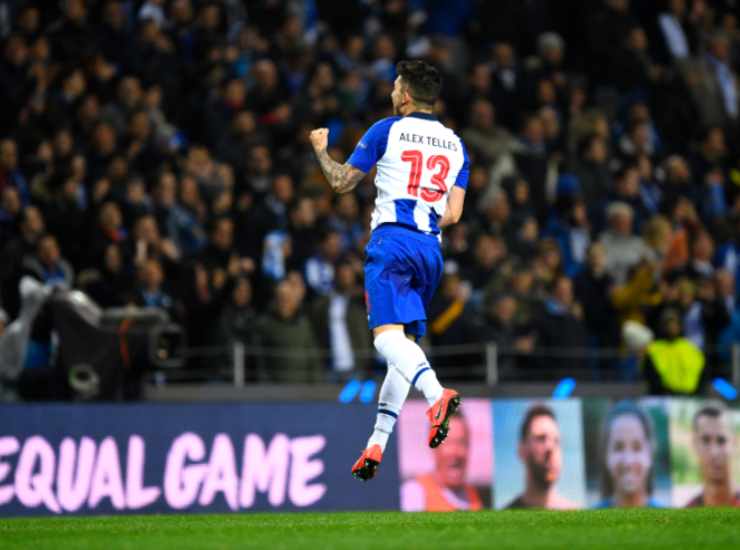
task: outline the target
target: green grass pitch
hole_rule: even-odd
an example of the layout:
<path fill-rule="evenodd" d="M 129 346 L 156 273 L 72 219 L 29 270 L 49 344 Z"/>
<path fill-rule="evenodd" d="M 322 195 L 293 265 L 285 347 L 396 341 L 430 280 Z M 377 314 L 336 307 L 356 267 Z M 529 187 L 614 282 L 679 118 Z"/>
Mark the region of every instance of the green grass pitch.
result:
<path fill-rule="evenodd" d="M 406 549 L 461 549 L 474 548 L 502 550 L 509 549 L 671 549 L 740 549 L 740 509 L 702 510 L 619 510 L 564 512 L 525 511 L 435 514 L 388 512 L 201 515 L 126 516 L 108 517 L 23 519 L 0 520 L 0 549 L 22 548 L 63 550 L 72 548 L 93 549 L 200 549 L 258 548 L 263 550 Z"/>

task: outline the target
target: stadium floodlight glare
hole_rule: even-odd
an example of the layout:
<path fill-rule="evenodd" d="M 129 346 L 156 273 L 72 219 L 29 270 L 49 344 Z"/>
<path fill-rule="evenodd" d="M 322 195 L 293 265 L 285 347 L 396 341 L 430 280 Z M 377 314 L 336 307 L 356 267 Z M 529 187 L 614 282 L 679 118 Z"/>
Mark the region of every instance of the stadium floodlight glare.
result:
<path fill-rule="evenodd" d="M 338 398 L 339 403 L 348 403 L 352 402 L 360 391 L 363 384 L 357 379 L 351 379 L 343 388 L 340 392 Z"/>
<path fill-rule="evenodd" d="M 376 382 L 372 380 L 366 380 L 361 389 L 359 398 L 362 403 L 370 403 L 374 401 L 376 392 L 377 386 Z"/>
<path fill-rule="evenodd" d="M 559 381 L 552 393 L 552 397 L 555 399 L 565 399 L 570 397 L 576 386 L 576 381 L 570 377 L 566 377 Z"/>
<path fill-rule="evenodd" d="M 723 378 L 715 378 L 712 383 L 713 388 L 724 398 L 729 401 L 733 401 L 737 399 L 738 395 L 738 391 L 733 385 Z"/>

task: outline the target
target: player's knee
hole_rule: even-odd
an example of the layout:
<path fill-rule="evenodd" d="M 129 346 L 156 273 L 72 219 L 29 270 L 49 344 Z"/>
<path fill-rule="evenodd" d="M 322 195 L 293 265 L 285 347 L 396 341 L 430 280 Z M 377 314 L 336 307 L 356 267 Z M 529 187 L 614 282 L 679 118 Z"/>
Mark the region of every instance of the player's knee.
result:
<path fill-rule="evenodd" d="M 402 325 L 383 325 L 374 329 L 374 346 L 377 351 L 386 358 L 393 348 L 397 346 L 399 342 L 402 343 L 406 341 L 404 330 Z"/>

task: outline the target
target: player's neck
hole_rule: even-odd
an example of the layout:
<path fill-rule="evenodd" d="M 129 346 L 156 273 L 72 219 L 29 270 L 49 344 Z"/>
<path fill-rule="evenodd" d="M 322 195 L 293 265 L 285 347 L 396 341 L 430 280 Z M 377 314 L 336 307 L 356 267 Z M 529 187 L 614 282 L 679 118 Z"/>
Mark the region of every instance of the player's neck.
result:
<path fill-rule="evenodd" d="M 403 116 L 407 116 L 414 113 L 421 113 L 431 115 L 433 115 L 433 108 L 420 106 L 415 103 L 409 103 L 400 108 L 400 114 Z"/>
<path fill-rule="evenodd" d="M 733 500 L 733 493 L 729 484 L 706 484 L 704 490 L 704 506 L 729 505 Z"/>

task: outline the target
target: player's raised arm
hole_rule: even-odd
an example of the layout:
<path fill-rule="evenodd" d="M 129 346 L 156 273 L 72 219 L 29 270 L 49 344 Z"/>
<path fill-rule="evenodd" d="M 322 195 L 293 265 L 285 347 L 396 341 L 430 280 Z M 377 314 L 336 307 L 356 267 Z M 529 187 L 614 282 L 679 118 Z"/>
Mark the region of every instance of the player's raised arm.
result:
<path fill-rule="evenodd" d="M 330 185 L 333 190 L 338 193 L 345 193 L 350 191 L 355 188 L 365 175 L 364 172 L 348 163 L 341 164 L 333 160 L 328 153 L 328 136 L 329 130 L 325 128 L 311 130 L 310 136 L 310 140 L 322 170 Z"/>

